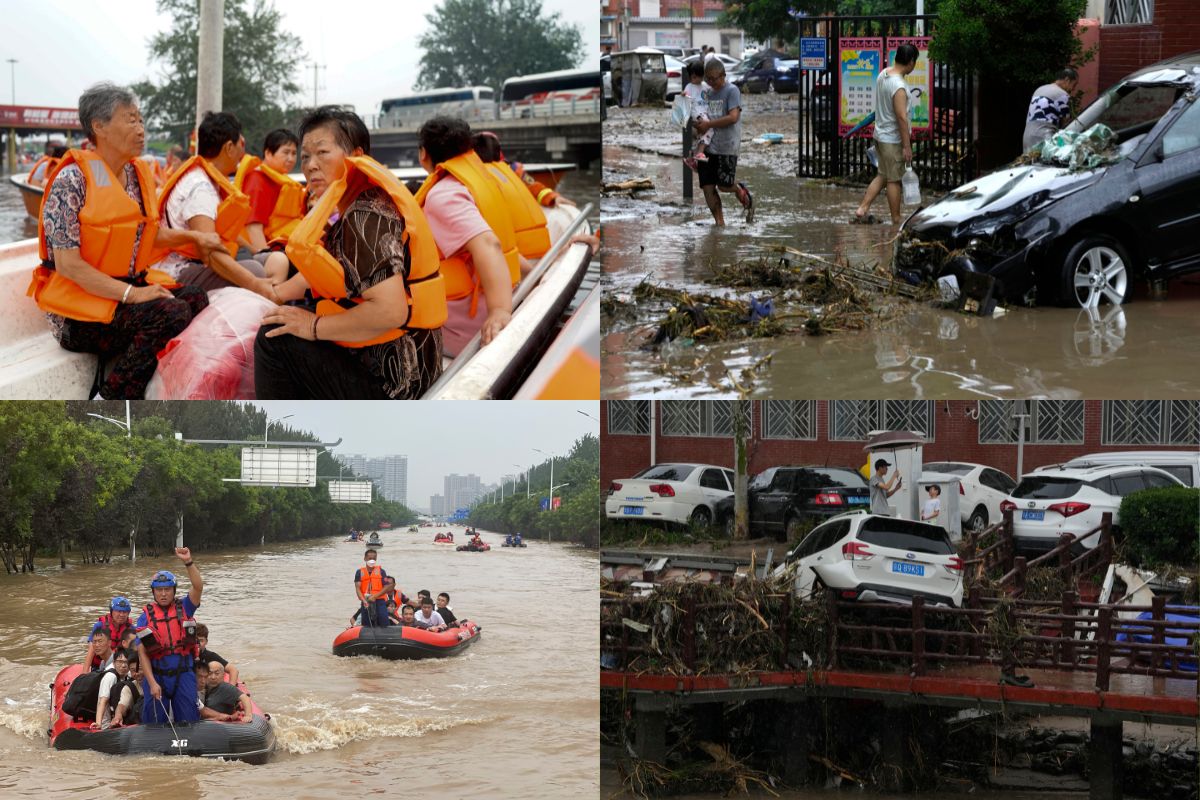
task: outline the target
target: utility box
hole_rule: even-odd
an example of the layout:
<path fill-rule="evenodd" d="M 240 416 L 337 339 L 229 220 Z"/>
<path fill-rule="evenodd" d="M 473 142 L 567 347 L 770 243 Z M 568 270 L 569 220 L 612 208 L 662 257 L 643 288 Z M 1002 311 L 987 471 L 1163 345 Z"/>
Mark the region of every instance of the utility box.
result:
<path fill-rule="evenodd" d="M 958 476 L 944 473 L 921 472 L 919 484 L 914 486 L 918 491 L 917 515 L 911 518 L 920 521 L 922 510 L 931 496 L 929 486 L 937 486 L 939 491 L 940 509 L 939 517 L 929 522 L 947 530 L 952 541 L 956 543 L 961 540 L 962 534 L 960 503 L 960 491 L 961 481 Z"/>
<path fill-rule="evenodd" d="M 875 473 L 875 462 L 881 458 L 889 463 L 888 480 L 898 473 L 901 477 L 901 487 L 888 500 L 892 516 L 912 520 L 919 520 L 919 509 L 923 491 L 917 481 L 922 472 L 924 434 L 908 431 L 874 431 L 869 434 L 864 450 L 868 453 L 868 467 L 872 478 Z"/>

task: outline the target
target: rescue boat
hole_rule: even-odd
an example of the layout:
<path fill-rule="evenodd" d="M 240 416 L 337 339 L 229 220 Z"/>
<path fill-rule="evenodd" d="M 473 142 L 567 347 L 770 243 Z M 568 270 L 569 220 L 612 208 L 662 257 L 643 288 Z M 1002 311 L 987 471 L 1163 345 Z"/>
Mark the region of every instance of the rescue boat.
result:
<path fill-rule="evenodd" d="M 382 547 L 384 544 L 378 533 L 372 533 L 366 540 L 364 543 L 372 547 Z"/>
<path fill-rule="evenodd" d="M 335 656 L 373 655 L 392 660 L 435 658 L 457 655 L 476 641 L 481 634 L 481 627 L 468 620 L 459 620 L 459 627 L 440 632 L 433 632 L 410 626 L 365 627 L 355 626 L 346 629 L 334 639 L 332 651 Z"/>
<path fill-rule="evenodd" d="M 43 196 L 43 187 L 30 185 L 28 179 L 32 173 L 9 175 L 9 180 L 19 191 L 28 216 L 34 220 L 39 219 L 40 207 Z"/>
<path fill-rule="evenodd" d="M 177 755 L 238 760 L 254 764 L 266 763 L 275 748 L 277 740 L 269 718 L 251 699 L 253 718 L 251 722 L 222 722 L 211 720 L 162 724 L 139 724 L 101 730 L 92 729 L 91 720 L 77 720 L 60 710 L 72 682 L 82 673 L 82 666 L 75 664 L 62 668 L 51 686 L 52 714 L 51 725 L 48 731 L 51 745 L 57 750 L 89 750 L 110 755 Z M 246 691 L 244 684 L 238 683 L 239 690 Z"/>
<path fill-rule="evenodd" d="M 480 552 L 485 552 L 491 549 L 489 543 L 480 541 L 479 543 L 470 542 L 466 544 L 458 546 L 456 549 L 457 551 Z"/>
<path fill-rule="evenodd" d="M 434 536 L 433 543 L 437 545 L 454 545 L 455 543 L 452 533 L 440 533 Z"/>

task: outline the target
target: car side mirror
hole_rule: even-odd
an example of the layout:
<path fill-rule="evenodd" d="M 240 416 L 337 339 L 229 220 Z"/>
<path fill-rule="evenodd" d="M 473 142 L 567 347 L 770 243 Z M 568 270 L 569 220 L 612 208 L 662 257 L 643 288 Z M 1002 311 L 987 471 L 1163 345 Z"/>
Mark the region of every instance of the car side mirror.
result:
<path fill-rule="evenodd" d="M 1165 160 L 1165 151 L 1163 142 L 1160 140 L 1155 146 L 1152 155 L 1154 162 L 1161 163 Z"/>

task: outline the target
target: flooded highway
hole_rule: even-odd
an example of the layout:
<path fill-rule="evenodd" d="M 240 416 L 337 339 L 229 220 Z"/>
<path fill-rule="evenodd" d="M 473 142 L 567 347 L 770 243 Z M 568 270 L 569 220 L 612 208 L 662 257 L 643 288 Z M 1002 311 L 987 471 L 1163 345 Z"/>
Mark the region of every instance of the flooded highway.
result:
<path fill-rule="evenodd" d="M 58 569 L 56 560 L 39 561 L 38 574 L 0 576 L 0 791 L 5 797 L 94 796 L 99 785 L 133 799 L 166 796 L 194 798 L 272 797 L 327 798 L 347 792 L 430 797 L 596 797 L 599 790 L 598 742 L 596 554 L 570 546 L 530 541 L 525 549 L 500 548 L 501 536 L 482 532 L 495 549 L 483 554 L 433 546 L 431 527 L 418 534 L 384 530 L 380 562 L 410 596 L 420 589 L 449 592 L 455 612 L 482 625 L 482 638 L 458 657 L 420 661 L 388 661 L 372 657 L 336 658 L 329 649 L 356 606 L 351 577 L 361 562 L 362 546 L 332 538 L 194 556 L 206 585 L 197 619 L 211 627 L 210 647 L 238 667 L 258 705 L 274 719 L 279 747 L 271 763 L 261 766 L 186 758 L 105 756 L 85 751 L 61 752 L 47 748 L 48 684 L 62 665 L 83 658 L 83 635 L 111 595 L 127 593 L 136 608 L 148 600 L 147 579 L 157 568 L 178 569 L 176 558 L 162 557 Z"/>

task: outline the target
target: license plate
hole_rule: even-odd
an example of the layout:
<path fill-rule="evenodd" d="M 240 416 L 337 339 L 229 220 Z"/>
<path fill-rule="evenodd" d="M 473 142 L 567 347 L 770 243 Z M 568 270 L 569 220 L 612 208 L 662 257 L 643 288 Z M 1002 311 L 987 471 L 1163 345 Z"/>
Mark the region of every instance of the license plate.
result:
<path fill-rule="evenodd" d="M 1042 510 L 1022 510 L 1022 520 L 1044 521 L 1044 510 Z"/>
<path fill-rule="evenodd" d="M 892 571 L 896 573 L 920 576 L 924 576 L 924 565 L 912 564 L 905 562 L 892 562 Z"/>
<path fill-rule="evenodd" d="M 850 496 L 848 499 L 849 504 L 853 505 L 864 504 L 869 503 L 869 497 Z"/>
<path fill-rule="evenodd" d="M 644 512 L 644 508 L 636 506 L 625 506 L 622 508 L 622 512 L 627 515 L 642 515 Z"/>

